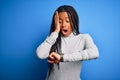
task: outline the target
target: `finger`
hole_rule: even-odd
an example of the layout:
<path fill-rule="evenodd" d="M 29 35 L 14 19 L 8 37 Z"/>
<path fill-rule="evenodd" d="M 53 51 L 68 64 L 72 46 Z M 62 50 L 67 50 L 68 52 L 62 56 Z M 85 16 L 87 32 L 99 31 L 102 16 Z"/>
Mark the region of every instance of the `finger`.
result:
<path fill-rule="evenodd" d="M 50 56 L 49 58 L 53 60 L 55 59 L 54 56 Z"/>
<path fill-rule="evenodd" d="M 53 54 L 52 52 L 52 57 L 53 55 L 54 59 L 59 61 L 60 59 L 60 55 L 59 54 L 54 52 Z"/>
<path fill-rule="evenodd" d="M 58 11 L 55 12 L 55 17 L 54 17 L 56 22 L 60 21 L 59 20 L 59 18 Z"/>
<path fill-rule="evenodd" d="M 56 19 L 58 15 L 58 12 L 56 10 L 54 18 Z"/>
<path fill-rule="evenodd" d="M 56 63 L 52 60 L 48 60 L 49 63 Z"/>
<path fill-rule="evenodd" d="M 59 63 L 60 61 L 59 60 L 55 60 L 54 63 Z"/>
<path fill-rule="evenodd" d="M 56 13 L 56 17 L 59 17 L 58 12 L 57 10 Z"/>
<path fill-rule="evenodd" d="M 48 59 L 53 60 L 55 60 L 54 53 L 53 51 L 49 56 Z"/>
<path fill-rule="evenodd" d="M 48 56 L 52 59 L 54 59 L 54 52 L 53 52 Z"/>
<path fill-rule="evenodd" d="M 49 57 L 48 56 L 48 60 L 55 60 L 55 58 L 51 57 L 53 58 Z"/>

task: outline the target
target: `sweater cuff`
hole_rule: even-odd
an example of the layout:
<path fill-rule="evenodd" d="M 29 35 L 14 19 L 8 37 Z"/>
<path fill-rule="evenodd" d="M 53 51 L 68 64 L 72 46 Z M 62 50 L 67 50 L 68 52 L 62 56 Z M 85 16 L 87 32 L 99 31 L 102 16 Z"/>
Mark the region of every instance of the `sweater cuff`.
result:
<path fill-rule="evenodd" d="M 58 33 L 56 32 L 52 32 L 50 36 L 54 38 L 55 40 L 58 36 Z"/>

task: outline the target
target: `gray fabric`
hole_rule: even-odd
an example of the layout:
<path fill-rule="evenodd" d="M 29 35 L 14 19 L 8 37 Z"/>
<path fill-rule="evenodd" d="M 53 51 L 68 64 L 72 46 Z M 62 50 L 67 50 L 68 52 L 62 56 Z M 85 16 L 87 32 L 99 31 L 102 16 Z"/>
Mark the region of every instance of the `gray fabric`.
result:
<path fill-rule="evenodd" d="M 80 80 L 80 75 L 82 63 L 83 60 L 87 60 L 97 58 L 99 55 L 98 50 L 91 37 L 89 34 L 80 34 L 76 36 L 72 33 L 67 37 L 62 36 L 61 39 L 62 43 L 61 41 L 61 50 L 64 55 L 63 56 L 64 62 L 60 62 L 59 67 L 60 67 L 59 70 L 57 64 L 54 64 L 54 67 L 50 75 L 49 79 L 46 80 Z M 51 35 L 47 37 L 45 41 L 37 48 L 36 52 L 38 57 L 42 59 L 44 59 L 48 57 L 51 46 L 55 43 L 57 36 L 58 38 L 58 33 L 54 32 L 52 33 L 51 34 Z"/>

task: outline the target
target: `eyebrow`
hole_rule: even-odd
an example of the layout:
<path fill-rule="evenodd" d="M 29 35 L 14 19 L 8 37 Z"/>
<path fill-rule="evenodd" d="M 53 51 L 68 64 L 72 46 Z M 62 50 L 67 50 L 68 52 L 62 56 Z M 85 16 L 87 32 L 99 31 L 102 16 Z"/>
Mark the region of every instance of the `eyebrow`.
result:
<path fill-rule="evenodd" d="M 70 19 L 70 17 L 66 17 L 66 19 Z M 58 18 L 61 19 L 63 18 Z"/>

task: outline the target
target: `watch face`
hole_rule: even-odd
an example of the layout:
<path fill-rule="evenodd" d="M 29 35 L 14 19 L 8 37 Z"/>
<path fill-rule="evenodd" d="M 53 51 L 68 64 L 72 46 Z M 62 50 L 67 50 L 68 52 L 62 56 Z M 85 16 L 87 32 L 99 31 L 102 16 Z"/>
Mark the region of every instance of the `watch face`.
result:
<path fill-rule="evenodd" d="M 63 55 L 60 55 L 60 61 L 63 62 Z"/>

